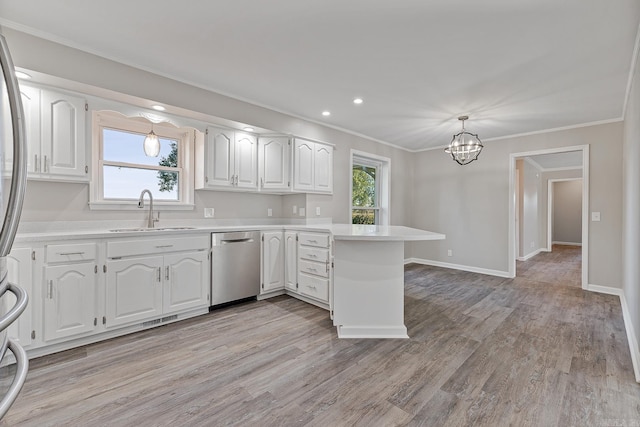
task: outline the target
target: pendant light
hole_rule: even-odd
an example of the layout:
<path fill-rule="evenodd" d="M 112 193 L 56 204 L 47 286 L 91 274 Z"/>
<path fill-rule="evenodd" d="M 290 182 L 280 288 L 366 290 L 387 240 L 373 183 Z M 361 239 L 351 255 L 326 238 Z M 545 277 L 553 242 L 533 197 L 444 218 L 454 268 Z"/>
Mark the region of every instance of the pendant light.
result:
<path fill-rule="evenodd" d="M 160 142 L 157 135 L 153 131 L 153 122 L 152 127 L 150 133 L 146 135 L 143 144 L 143 149 L 146 156 L 151 157 L 158 157 L 160 150 Z"/>
<path fill-rule="evenodd" d="M 452 140 L 448 147 L 445 150 L 446 153 L 451 155 L 452 159 L 461 165 L 466 165 L 477 159 L 483 147 L 483 145 L 477 135 L 466 131 L 464 125 L 464 121 L 470 118 L 467 116 L 459 116 L 458 120 L 462 121 L 462 131 L 454 135 Z"/>

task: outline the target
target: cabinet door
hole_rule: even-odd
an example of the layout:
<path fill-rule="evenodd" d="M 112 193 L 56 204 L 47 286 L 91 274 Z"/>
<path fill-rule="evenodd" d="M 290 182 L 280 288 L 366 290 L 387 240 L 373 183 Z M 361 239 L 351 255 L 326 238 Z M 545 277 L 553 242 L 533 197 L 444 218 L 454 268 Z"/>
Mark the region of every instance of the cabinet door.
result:
<path fill-rule="evenodd" d="M 248 134 L 237 132 L 235 134 L 235 186 L 241 188 L 257 188 L 258 164 L 257 154 L 258 154 L 257 140 L 255 136 Z"/>
<path fill-rule="evenodd" d="M 297 291 L 297 232 L 288 232 L 284 233 L 285 239 L 285 287 L 289 290 Z"/>
<path fill-rule="evenodd" d="M 328 145 L 321 144 L 315 143 L 314 164 L 314 188 L 316 191 L 327 192 L 333 192 L 333 147 Z"/>
<path fill-rule="evenodd" d="M 86 167 L 87 163 L 85 147 L 85 100 L 80 98 L 58 93 L 48 90 L 42 90 L 41 101 L 42 139 L 41 146 L 40 171 L 44 174 L 82 177 L 88 179 Z"/>
<path fill-rule="evenodd" d="M 206 176 L 205 180 L 206 186 L 231 186 L 234 174 L 235 165 L 234 164 L 234 131 L 212 128 L 207 129 L 206 154 Z"/>
<path fill-rule="evenodd" d="M 33 297 L 31 248 L 22 248 L 20 249 L 13 249 L 10 254 L 6 257 L 8 274 L 8 281 L 13 284 L 17 285 L 27 292 L 29 299 L 26 309 L 16 321 L 9 326 L 8 331 L 9 337 L 16 339 L 23 347 L 31 344 L 31 333 L 33 329 L 33 311 L 34 301 Z M 8 292 L 2 298 L 2 312 L 5 313 L 15 305 L 16 299 L 14 295 Z"/>
<path fill-rule="evenodd" d="M 262 284 L 261 288 L 263 293 L 284 288 L 284 251 L 283 232 L 278 231 L 276 232 L 267 232 L 263 233 L 262 244 Z"/>
<path fill-rule="evenodd" d="M 294 145 L 294 189 L 300 191 L 314 191 L 314 159 L 315 143 L 306 140 L 296 139 Z"/>
<path fill-rule="evenodd" d="M 266 190 L 288 190 L 290 185 L 290 167 L 289 163 L 290 153 L 290 143 L 288 138 L 284 137 L 265 137 L 259 139 L 259 152 L 260 188 Z"/>
<path fill-rule="evenodd" d="M 27 146 L 27 173 L 39 172 L 36 168 L 35 157 L 40 151 L 40 90 L 29 86 L 25 86 L 21 84 L 20 89 L 24 115 L 23 116 L 25 127 Z M 10 111 L 8 99 L 3 93 L 2 102 L 2 126 L 4 137 L 3 139 L 4 143 L 3 151 L 4 155 L 4 168 L 3 173 L 8 174 L 12 171 L 13 165 L 13 136 Z M 6 86 L 2 86 L 1 92 L 6 90 Z"/>
<path fill-rule="evenodd" d="M 44 337 L 46 341 L 62 338 L 93 331 L 96 324 L 96 298 L 97 276 L 94 264 L 85 263 L 44 267 L 45 280 L 44 299 Z"/>
<path fill-rule="evenodd" d="M 156 256 L 134 259 L 107 261 L 106 292 L 106 326 L 110 327 L 144 321 L 162 315 L 163 278 L 162 274 L 163 262 L 163 256 Z"/>
<path fill-rule="evenodd" d="M 209 307 L 209 265 L 206 251 L 166 255 L 164 258 L 164 276 L 165 281 L 164 285 L 163 306 L 164 314 L 175 312 L 187 309 Z"/>

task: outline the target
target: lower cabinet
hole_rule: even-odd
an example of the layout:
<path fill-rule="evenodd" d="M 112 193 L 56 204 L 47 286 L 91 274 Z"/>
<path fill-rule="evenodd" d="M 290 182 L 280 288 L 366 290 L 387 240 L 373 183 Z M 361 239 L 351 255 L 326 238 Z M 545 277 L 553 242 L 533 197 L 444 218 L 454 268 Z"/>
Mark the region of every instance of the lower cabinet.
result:
<path fill-rule="evenodd" d="M 191 238 L 170 238 L 155 240 L 116 241 L 107 243 L 106 282 L 106 310 L 105 323 L 107 328 L 132 324 L 151 320 L 192 309 L 204 308 L 210 305 L 209 291 L 210 287 L 208 254 L 209 236 L 199 236 Z"/>
<path fill-rule="evenodd" d="M 331 240 L 329 234 L 300 232 L 298 236 L 298 261 L 297 265 L 298 269 L 298 293 L 327 304 L 329 303 L 331 268 Z"/>
<path fill-rule="evenodd" d="M 284 274 L 285 270 L 284 255 L 284 233 L 281 231 L 262 232 L 262 252 L 261 269 L 262 275 L 261 292 L 262 294 L 279 290 L 284 289 Z"/>
<path fill-rule="evenodd" d="M 209 305 L 209 284 L 208 275 L 209 267 L 207 251 L 199 251 L 197 252 L 168 255 L 164 256 L 165 282 L 163 288 L 164 292 L 163 297 L 163 313 L 166 314 Z"/>
<path fill-rule="evenodd" d="M 96 305 L 97 269 L 95 263 L 83 263 L 79 264 L 67 264 L 44 267 L 45 288 L 44 299 L 44 340 L 48 341 L 91 332 L 97 327 Z"/>
<path fill-rule="evenodd" d="M 163 299 L 162 279 L 163 257 L 158 256 L 133 259 L 107 261 L 107 268 L 106 311 L 106 326 L 109 327 L 133 323 L 146 320 L 153 317 L 162 315 L 163 311 L 162 297 Z"/>
<path fill-rule="evenodd" d="M 285 246 L 285 289 L 292 291 L 297 291 L 298 287 L 297 274 L 298 274 L 297 251 L 298 237 L 297 232 L 289 231 L 284 232 Z"/>
<path fill-rule="evenodd" d="M 29 301 L 25 310 L 17 320 L 8 327 L 8 336 L 16 340 L 21 346 L 26 347 L 32 344 L 33 318 L 33 307 L 35 302 L 33 294 L 32 252 L 32 248 L 14 248 L 6 258 L 7 266 L 8 281 L 20 287 L 28 293 Z M 3 314 L 7 312 L 16 304 L 16 297 L 8 291 L 3 297 L 1 305 Z"/>

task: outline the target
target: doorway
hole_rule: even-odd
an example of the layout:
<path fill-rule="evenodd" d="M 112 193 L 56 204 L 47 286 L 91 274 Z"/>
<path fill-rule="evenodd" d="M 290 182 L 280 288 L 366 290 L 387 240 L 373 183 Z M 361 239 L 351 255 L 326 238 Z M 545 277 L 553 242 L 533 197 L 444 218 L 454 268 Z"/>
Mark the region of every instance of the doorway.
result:
<path fill-rule="evenodd" d="M 588 146 L 574 146 L 562 148 L 518 153 L 511 154 L 510 159 L 509 254 L 510 258 L 509 271 L 511 277 L 522 276 L 529 277 L 533 280 L 561 282 L 588 289 L 588 211 L 589 153 Z M 557 199 L 554 207 L 554 194 L 562 199 Z M 556 219 L 554 212 L 560 215 Z"/>

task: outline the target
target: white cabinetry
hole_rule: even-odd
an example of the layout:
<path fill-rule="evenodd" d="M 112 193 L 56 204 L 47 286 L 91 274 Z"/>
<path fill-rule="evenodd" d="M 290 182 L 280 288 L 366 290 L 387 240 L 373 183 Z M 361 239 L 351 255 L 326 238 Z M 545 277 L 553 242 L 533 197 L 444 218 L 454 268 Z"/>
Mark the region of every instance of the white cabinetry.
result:
<path fill-rule="evenodd" d="M 258 141 L 259 153 L 258 157 L 259 163 L 260 189 L 266 191 L 290 191 L 290 180 L 291 163 L 290 161 L 291 145 L 289 137 L 277 136 L 275 137 L 260 137 Z"/>
<path fill-rule="evenodd" d="M 48 89 L 20 84 L 22 98 L 27 142 L 28 146 L 27 169 L 29 178 L 38 179 L 73 181 L 88 181 L 88 165 L 87 161 L 85 124 L 86 120 L 85 111 L 86 101 L 82 98 Z M 4 157 L 5 171 L 10 171 L 13 159 L 13 147 L 7 143 L 4 148 Z M 5 113 L 2 118 L 5 131 L 5 141 L 11 141 L 7 133 L 10 119 Z"/>
<path fill-rule="evenodd" d="M 329 234 L 301 232 L 298 235 L 298 292 L 303 295 L 319 301 L 328 304 L 330 300 L 331 257 L 330 246 L 331 239 Z"/>
<path fill-rule="evenodd" d="M 209 268 L 207 260 L 207 250 L 209 246 L 209 235 L 201 236 L 172 238 L 126 240 L 111 241 L 107 243 L 106 327 L 124 325 L 154 319 L 164 315 L 200 308 L 209 307 Z"/>
<path fill-rule="evenodd" d="M 294 153 L 293 172 L 294 178 L 293 189 L 296 191 L 309 192 L 332 193 L 333 189 L 333 146 L 329 145 L 296 138 L 294 142 Z"/>
<path fill-rule="evenodd" d="M 262 232 L 262 256 L 261 269 L 262 275 L 261 294 L 283 289 L 284 285 L 284 235 L 282 231 Z"/>
<path fill-rule="evenodd" d="M 196 158 L 197 165 L 196 170 L 196 188 L 225 189 L 250 189 L 257 190 L 258 168 L 258 147 L 257 138 L 250 134 L 224 129 L 208 128 L 202 149 L 198 147 Z"/>
<path fill-rule="evenodd" d="M 24 347 L 28 346 L 32 343 L 33 320 L 33 307 L 35 302 L 33 293 L 32 250 L 29 248 L 14 248 L 6 258 L 8 274 L 8 281 L 13 284 L 17 285 L 27 292 L 29 299 L 28 305 L 25 310 L 21 315 L 8 329 L 8 336 L 15 339 Z M 15 305 L 16 299 L 10 292 L 6 292 L 2 299 L 2 312 L 6 313 L 9 310 Z"/>
<path fill-rule="evenodd" d="M 44 340 L 49 341 L 92 332 L 97 327 L 96 301 L 98 281 L 96 258 L 97 251 L 95 243 L 79 243 L 77 244 L 49 245 L 45 246 L 44 289 Z"/>
<path fill-rule="evenodd" d="M 297 232 L 289 231 L 284 232 L 285 246 L 285 289 L 292 291 L 297 291 L 298 286 L 297 279 L 297 247 L 298 241 Z"/>

